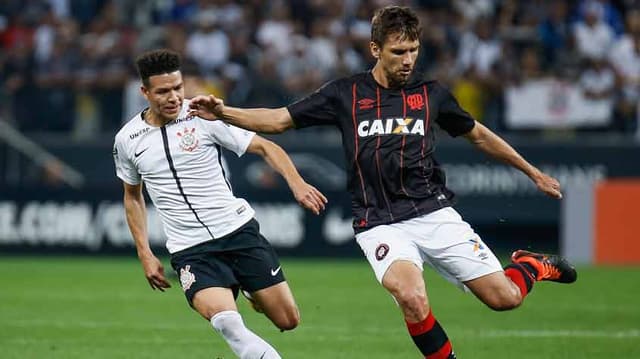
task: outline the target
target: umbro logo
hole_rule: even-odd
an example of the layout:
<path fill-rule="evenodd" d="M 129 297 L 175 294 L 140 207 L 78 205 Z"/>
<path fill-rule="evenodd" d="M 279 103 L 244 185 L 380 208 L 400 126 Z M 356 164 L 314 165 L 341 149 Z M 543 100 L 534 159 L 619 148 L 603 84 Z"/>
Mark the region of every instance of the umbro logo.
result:
<path fill-rule="evenodd" d="M 146 148 L 139 152 L 135 152 L 134 154 L 134 158 L 135 156 L 136 158 L 143 154 L 149 147 Z"/>
<path fill-rule="evenodd" d="M 281 266 L 279 266 L 275 269 L 272 269 L 271 271 L 271 275 L 274 276 L 275 276 L 280 272 L 281 268 Z"/>
<path fill-rule="evenodd" d="M 363 99 L 358 100 L 359 109 L 362 110 L 366 110 L 373 109 L 375 102 L 375 100 L 367 98 L 363 98 Z"/>

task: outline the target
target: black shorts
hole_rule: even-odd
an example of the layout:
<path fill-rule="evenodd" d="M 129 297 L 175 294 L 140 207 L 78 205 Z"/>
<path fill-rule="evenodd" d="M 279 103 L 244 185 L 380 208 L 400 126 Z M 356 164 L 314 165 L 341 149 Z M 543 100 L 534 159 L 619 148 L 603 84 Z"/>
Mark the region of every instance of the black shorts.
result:
<path fill-rule="evenodd" d="M 175 253 L 171 255 L 171 265 L 178 275 L 183 290 L 190 305 L 196 292 L 202 289 L 212 287 L 220 287 L 233 289 L 235 297 L 240 289 L 252 292 L 286 281 L 280 263 L 274 250 L 265 238 L 260 234 L 258 223 L 254 218 L 231 234 L 211 241 L 205 242 Z"/>

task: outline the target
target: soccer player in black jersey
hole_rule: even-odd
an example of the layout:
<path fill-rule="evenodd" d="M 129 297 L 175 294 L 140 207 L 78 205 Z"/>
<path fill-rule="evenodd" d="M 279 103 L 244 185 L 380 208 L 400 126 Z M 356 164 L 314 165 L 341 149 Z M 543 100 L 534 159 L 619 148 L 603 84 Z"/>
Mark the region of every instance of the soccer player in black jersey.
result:
<path fill-rule="evenodd" d="M 447 279 L 470 291 L 490 308 L 500 311 L 518 307 L 537 281 L 574 282 L 577 277 L 575 269 L 564 259 L 556 255 L 539 254 L 520 250 L 513 253 L 510 264 L 503 268 L 493 253 L 453 208 L 455 195 L 446 187 L 444 172 L 434 156 L 435 140 L 434 128 L 436 124 L 451 136 L 463 136 L 479 149 L 525 173 L 543 193 L 557 199 L 562 197 L 558 181 L 543 173 L 524 159 L 507 143 L 461 109 L 454 97 L 436 81 L 426 81 L 413 70 L 419 50 L 420 26 L 416 13 L 406 7 L 390 6 L 378 10 L 372 20 L 370 51 L 377 60 L 373 70 L 330 82 L 309 96 L 286 107 L 275 109 L 243 109 L 225 106 L 222 100 L 211 96 L 198 96 L 191 101 L 190 114 L 211 120 L 221 119 L 230 124 L 263 133 L 280 133 L 289 129 L 318 125 L 332 125 L 340 128 L 349 173 L 348 188 L 352 195 L 354 226 L 357 240 L 381 284 L 393 295 L 404 315 L 409 334 L 425 358 L 434 359 L 456 358 L 449 339 L 431 311 L 422 274 L 423 263 L 427 263 Z"/>

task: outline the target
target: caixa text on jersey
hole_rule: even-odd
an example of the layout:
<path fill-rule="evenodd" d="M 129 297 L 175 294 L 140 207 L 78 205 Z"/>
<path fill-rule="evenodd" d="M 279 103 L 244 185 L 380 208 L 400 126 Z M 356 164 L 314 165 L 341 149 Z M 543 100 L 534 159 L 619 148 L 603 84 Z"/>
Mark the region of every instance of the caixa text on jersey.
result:
<path fill-rule="evenodd" d="M 424 128 L 424 120 L 420 119 L 406 118 L 390 118 L 383 120 L 384 119 L 365 120 L 360 122 L 357 129 L 359 137 L 364 137 L 378 135 L 391 135 L 395 134 L 400 135 L 417 135 L 424 136 L 425 131 Z"/>

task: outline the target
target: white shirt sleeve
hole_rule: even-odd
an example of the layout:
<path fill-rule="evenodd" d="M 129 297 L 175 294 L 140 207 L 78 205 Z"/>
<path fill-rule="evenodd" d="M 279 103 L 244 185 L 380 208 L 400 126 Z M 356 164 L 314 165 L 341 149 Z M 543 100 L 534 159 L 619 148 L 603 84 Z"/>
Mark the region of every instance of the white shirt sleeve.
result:
<path fill-rule="evenodd" d="M 116 172 L 117 177 L 118 177 L 126 183 L 132 185 L 136 185 L 141 183 L 141 177 L 132 161 L 131 161 L 125 148 L 120 139 L 117 135 L 116 137 L 113 149 L 113 154 Z"/>
<path fill-rule="evenodd" d="M 203 120 L 207 127 L 209 133 L 212 137 L 214 142 L 231 151 L 237 154 L 239 157 L 243 155 L 256 133 L 254 132 L 230 125 L 222 121 L 209 121 Z"/>

